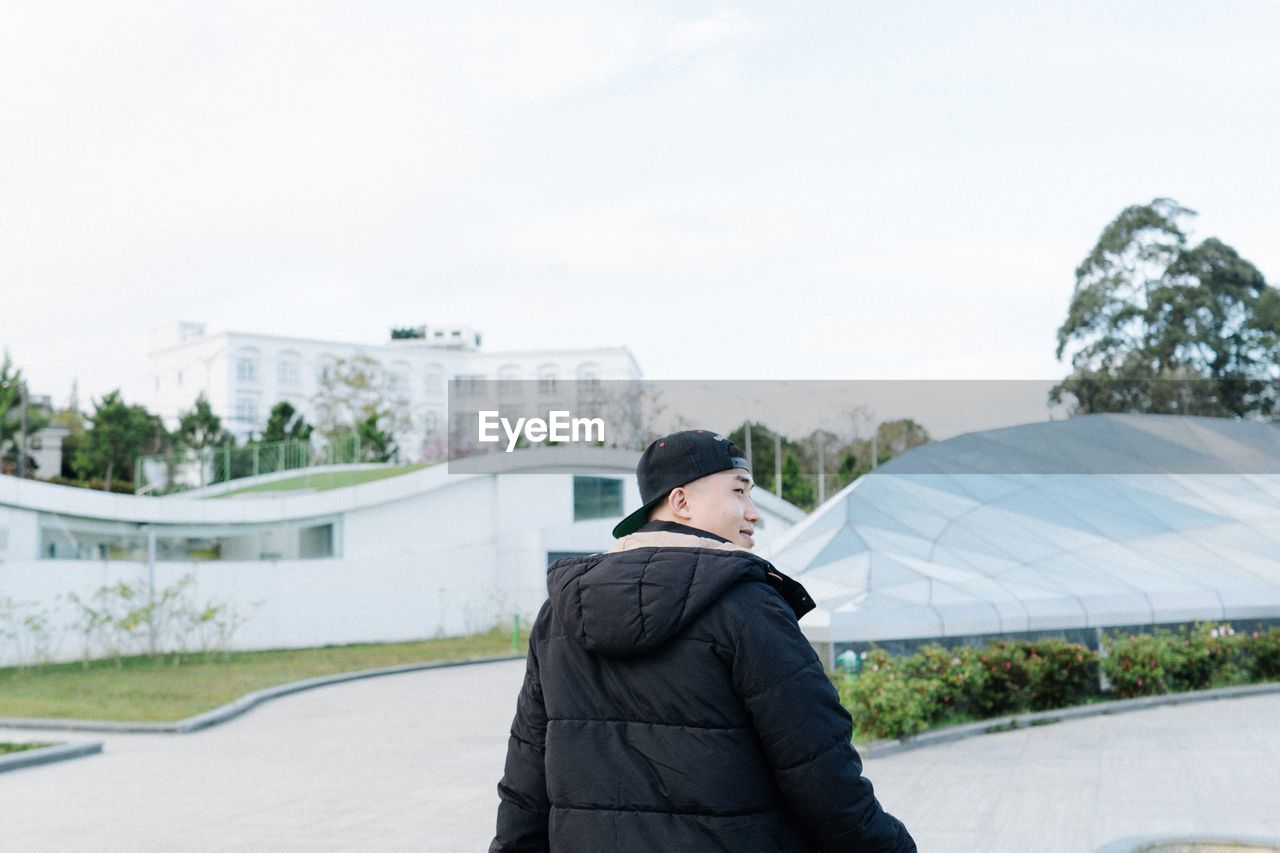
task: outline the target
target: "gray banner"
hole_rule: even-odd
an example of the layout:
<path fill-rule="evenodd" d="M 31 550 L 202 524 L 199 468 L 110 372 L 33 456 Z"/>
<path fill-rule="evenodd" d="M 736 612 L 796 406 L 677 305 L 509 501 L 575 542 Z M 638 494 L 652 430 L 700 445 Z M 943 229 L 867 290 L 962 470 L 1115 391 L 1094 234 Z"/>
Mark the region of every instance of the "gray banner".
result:
<path fill-rule="evenodd" d="M 1205 400 L 1203 383 L 1148 383 L 1142 388 L 1094 383 L 1083 401 L 1068 391 L 1053 399 L 1054 380 L 875 380 L 819 381 L 745 380 L 511 381 L 469 379 L 452 382 L 449 391 L 449 471 L 547 471 L 546 465 L 573 470 L 600 456 L 582 452 L 589 448 L 636 453 L 657 437 L 682 429 L 705 428 L 727 434 L 749 449 L 758 483 L 784 476 L 780 468 L 788 458 L 796 476 L 844 481 L 865 473 L 930 474 L 1003 474 L 1280 473 L 1280 432 L 1271 421 L 1182 414 Z M 1128 406 L 1156 407 L 1168 414 L 1095 411 Z M 529 450 L 561 453 L 531 466 Z"/>

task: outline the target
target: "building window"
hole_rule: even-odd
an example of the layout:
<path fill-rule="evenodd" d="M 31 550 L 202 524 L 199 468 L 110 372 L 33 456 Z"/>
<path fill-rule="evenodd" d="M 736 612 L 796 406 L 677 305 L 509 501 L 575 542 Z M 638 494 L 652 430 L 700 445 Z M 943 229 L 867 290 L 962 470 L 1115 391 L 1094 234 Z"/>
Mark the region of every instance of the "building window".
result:
<path fill-rule="evenodd" d="M 461 374 L 454 377 L 452 381 L 454 394 L 460 397 L 471 397 L 480 396 L 483 392 L 484 374 Z"/>
<path fill-rule="evenodd" d="M 328 354 L 323 354 L 320 357 L 316 373 L 316 380 L 317 386 L 324 387 L 330 379 L 337 360 L 335 356 Z"/>
<path fill-rule="evenodd" d="M 250 397 L 241 397 L 237 398 L 235 410 L 235 418 L 242 421 L 255 422 L 258 420 L 258 412 L 257 399 Z"/>
<path fill-rule="evenodd" d="M 409 365 L 403 362 L 396 362 L 391 367 L 388 373 L 388 384 L 390 393 L 400 396 L 404 395 L 408 393 L 409 377 Z"/>
<path fill-rule="evenodd" d="M 587 387 L 596 387 L 599 383 L 599 366 L 593 363 L 586 363 L 578 367 L 577 374 L 577 379 Z"/>
<path fill-rule="evenodd" d="M 505 365 L 499 369 L 498 378 L 498 392 L 501 398 L 510 399 L 519 397 L 521 391 L 520 372 L 518 367 L 514 365 Z"/>
<path fill-rule="evenodd" d="M 621 517 L 623 513 L 623 480 L 610 478 L 574 476 L 573 480 L 574 494 L 574 521 L 580 521 L 604 518 Z"/>
<path fill-rule="evenodd" d="M 444 372 L 442 367 L 438 365 L 432 365 L 427 368 L 424 378 L 424 390 L 426 395 L 431 396 L 437 396 L 441 395 L 445 388 Z"/>
<path fill-rule="evenodd" d="M 256 359 L 246 356 L 242 356 L 237 359 L 236 366 L 236 377 L 239 382 L 253 383 L 257 381 L 257 364 Z"/>
<path fill-rule="evenodd" d="M 557 389 L 557 375 L 556 368 L 552 365 L 544 365 L 538 368 L 538 385 L 539 393 L 544 394 L 554 394 Z"/>
<path fill-rule="evenodd" d="M 285 389 L 297 388 L 300 384 L 301 378 L 300 362 L 293 356 L 283 356 L 277 364 L 277 383 L 280 388 Z"/>
<path fill-rule="evenodd" d="M 168 562 L 288 560 L 325 558 L 337 555 L 337 520 L 311 519 L 303 522 L 266 525 L 203 526 L 157 525 L 155 529 L 156 560 Z M 41 559 L 145 562 L 148 558 L 148 532 L 143 525 L 42 513 L 40 519 Z"/>

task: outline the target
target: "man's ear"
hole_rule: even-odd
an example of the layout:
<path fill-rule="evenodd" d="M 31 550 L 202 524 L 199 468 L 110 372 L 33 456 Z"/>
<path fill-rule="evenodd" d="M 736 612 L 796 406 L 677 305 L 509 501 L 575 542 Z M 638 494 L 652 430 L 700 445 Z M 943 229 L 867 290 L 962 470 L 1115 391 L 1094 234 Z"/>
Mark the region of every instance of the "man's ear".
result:
<path fill-rule="evenodd" d="M 688 499 L 689 497 L 684 487 L 676 487 L 668 494 L 666 503 L 671 512 L 678 518 L 684 520 L 688 520 L 692 518 L 692 512 Z"/>

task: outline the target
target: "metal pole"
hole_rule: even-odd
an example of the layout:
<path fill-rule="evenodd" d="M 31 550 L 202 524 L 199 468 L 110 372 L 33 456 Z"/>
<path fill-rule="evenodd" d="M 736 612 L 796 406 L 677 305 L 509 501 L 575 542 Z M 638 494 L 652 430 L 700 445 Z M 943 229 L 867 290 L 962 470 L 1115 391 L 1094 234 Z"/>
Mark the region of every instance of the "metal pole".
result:
<path fill-rule="evenodd" d="M 873 430 L 872 439 L 872 450 L 871 469 L 875 469 L 877 467 L 878 459 L 878 426 Z"/>
<path fill-rule="evenodd" d="M 26 477 L 26 454 L 28 422 L 27 417 L 28 400 L 27 393 L 27 385 L 25 379 L 19 385 L 21 404 L 20 416 L 21 420 L 20 435 L 20 441 L 18 445 L 18 463 L 17 470 L 19 478 Z"/>
<path fill-rule="evenodd" d="M 148 617 L 149 649 L 152 656 L 156 655 L 155 611 L 155 574 L 156 552 L 156 535 L 154 526 L 147 525 L 148 582 Z"/>
<path fill-rule="evenodd" d="M 819 465 L 818 480 L 818 499 L 817 504 L 820 505 L 825 501 L 825 438 L 820 427 L 818 434 Z"/>
<path fill-rule="evenodd" d="M 752 452 L 751 423 L 748 419 L 745 423 L 745 452 L 748 463 L 748 468 L 754 471 L 754 461 Z"/>
<path fill-rule="evenodd" d="M 777 497 L 782 498 L 782 455 L 781 434 L 775 431 L 775 493 Z"/>

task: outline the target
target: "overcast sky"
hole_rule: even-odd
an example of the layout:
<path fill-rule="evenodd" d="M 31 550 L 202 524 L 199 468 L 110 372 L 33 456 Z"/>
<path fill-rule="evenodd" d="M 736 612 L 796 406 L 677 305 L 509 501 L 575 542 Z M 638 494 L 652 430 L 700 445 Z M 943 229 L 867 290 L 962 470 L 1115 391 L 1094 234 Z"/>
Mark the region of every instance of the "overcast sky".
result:
<path fill-rule="evenodd" d="M 1280 5 L 1273 3 L 564 3 L 39 3 L 0 5 L 0 340 L 40 392 L 62 401 L 78 376 L 82 402 L 116 386 L 141 394 L 151 330 L 191 319 L 228 329 L 379 343 L 393 326 L 459 322 L 482 330 L 488 350 L 626 344 L 650 378 L 1047 378 L 1065 373 L 1052 354 L 1079 260 L 1122 207 L 1165 195 L 1199 211 L 1194 237 L 1219 236 L 1279 281 Z"/>

